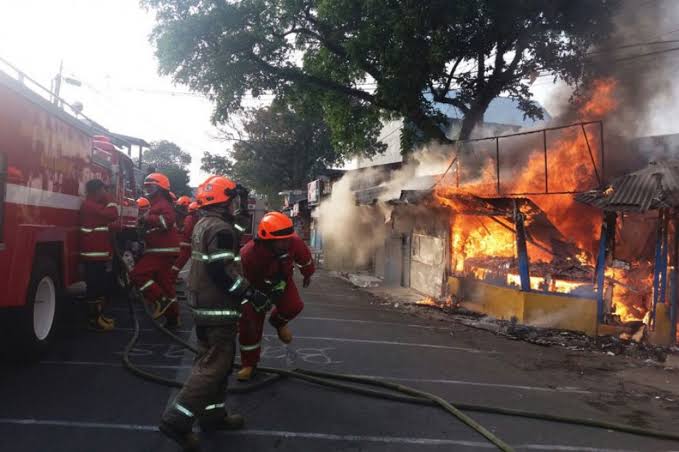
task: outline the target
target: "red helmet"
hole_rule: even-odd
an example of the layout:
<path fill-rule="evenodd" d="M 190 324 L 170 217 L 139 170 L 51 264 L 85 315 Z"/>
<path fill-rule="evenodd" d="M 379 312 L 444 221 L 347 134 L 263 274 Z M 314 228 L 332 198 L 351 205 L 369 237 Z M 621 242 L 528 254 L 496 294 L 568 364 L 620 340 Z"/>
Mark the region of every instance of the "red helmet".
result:
<path fill-rule="evenodd" d="M 141 197 L 135 201 L 139 209 L 145 209 L 150 207 L 150 203 L 148 199 L 144 197 Z"/>
<path fill-rule="evenodd" d="M 210 205 L 225 203 L 231 200 L 236 195 L 235 191 L 237 186 L 235 182 L 223 176 L 210 176 L 205 182 L 198 187 L 196 198 L 198 203 L 201 208 Z"/>
<path fill-rule="evenodd" d="M 279 212 L 268 212 L 259 223 L 257 237 L 262 240 L 270 240 L 283 239 L 291 237 L 294 235 L 294 229 L 292 220 L 287 216 Z"/>
<path fill-rule="evenodd" d="M 189 213 L 192 213 L 197 211 L 199 207 L 199 205 L 198 203 L 194 201 L 189 204 L 188 209 Z"/>
<path fill-rule="evenodd" d="M 167 191 L 170 191 L 170 184 L 169 180 L 166 176 L 161 173 L 152 173 L 145 177 L 144 185 L 154 185 Z"/>
<path fill-rule="evenodd" d="M 181 196 L 177 199 L 176 204 L 179 206 L 187 207 L 192 203 L 191 198 L 185 195 L 184 195 L 182 196 Z"/>

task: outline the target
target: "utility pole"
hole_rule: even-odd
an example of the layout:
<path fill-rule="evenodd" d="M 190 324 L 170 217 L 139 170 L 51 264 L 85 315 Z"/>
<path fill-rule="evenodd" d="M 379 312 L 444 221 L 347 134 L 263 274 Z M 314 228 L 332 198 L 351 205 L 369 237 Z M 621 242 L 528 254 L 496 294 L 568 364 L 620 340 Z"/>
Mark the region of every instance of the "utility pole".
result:
<path fill-rule="evenodd" d="M 63 58 L 60 62 L 59 72 L 58 73 L 55 77 L 54 82 L 54 96 L 53 103 L 59 107 L 61 103 L 59 99 L 61 84 L 62 80 L 63 64 Z"/>

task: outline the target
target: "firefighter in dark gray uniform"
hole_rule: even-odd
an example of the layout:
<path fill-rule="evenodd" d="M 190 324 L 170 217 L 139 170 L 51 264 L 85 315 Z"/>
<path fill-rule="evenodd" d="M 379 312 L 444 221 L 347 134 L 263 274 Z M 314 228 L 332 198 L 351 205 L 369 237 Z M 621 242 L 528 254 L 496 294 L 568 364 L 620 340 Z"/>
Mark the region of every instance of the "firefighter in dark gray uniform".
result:
<path fill-rule="evenodd" d="M 259 312 L 267 311 L 271 305 L 269 296 L 252 288 L 242 275 L 239 252 L 240 242 L 234 219 L 240 209 L 240 188 L 232 181 L 222 176 L 211 176 L 198 188 L 197 199 L 203 215 L 194 228 L 192 239 L 192 262 L 188 279 L 189 299 L 195 321 L 197 337 L 202 350 L 194 362 L 191 374 L 174 401 L 163 414 L 159 428 L 162 432 L 182 446 L 185 451 L 199 451 L 199 440 L 191 431 L 195 421 L 199 422 L 202 431 L 241 429 L 245 422 L 240 415 L 228 415 L 225 406 L 227 380 L 232 370 L 236 347 L 237 326 L 242 304 L 249 303 Z"/>

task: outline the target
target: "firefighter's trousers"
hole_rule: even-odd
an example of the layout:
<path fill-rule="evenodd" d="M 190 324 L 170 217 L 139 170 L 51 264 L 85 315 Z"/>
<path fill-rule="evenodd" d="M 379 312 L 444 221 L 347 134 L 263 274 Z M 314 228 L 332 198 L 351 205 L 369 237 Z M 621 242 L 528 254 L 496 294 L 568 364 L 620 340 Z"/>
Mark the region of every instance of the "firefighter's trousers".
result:
<path fill-rule="evenodd" d="M 146 302 L 152 304 L 163 296 L 169 299 L 175 299 L 176 293 L 174 279 L 171 269 L 177 257 L 175 254 L 148 253 L 143 255 L 140 260 L 136 263 L 130 275 L 131 281 L 140 291 L 143 295 Z M 176 302 L 168 308 L 165 314 L 166 318 L 176 318 L 180 312 Z"/>
<path fill-rule="evenodd" d="M 239 322 L 239 340 L 240 346 L 241 362 L 244 367 L 255 367 L 260 359 L 263 328 L 265 313 L 258 313 L 253 309 L 251 304 L 249 303 L 243 306 L 242 315 Z M 293 281 L 289 280 L 282 295 L 273 308 L 269 317 L 269 323 L 276 329 L 286 324 L 293 319 L 303 310 L 304 304 Z"/>
<path fill-rule="evenodd" d="M 162 420 L 179 432 L 189 432 L 196 420 L 222 420 L 226 414 L 225 402 L 228 378 L 232 370 L 234 361 L 237 324 L 235 320 L 230 324 L 216 327 L 195 327 L 201 352 L 194 361 L 191 373 L 175 400 L 167 409 L 163 415 Z"/>

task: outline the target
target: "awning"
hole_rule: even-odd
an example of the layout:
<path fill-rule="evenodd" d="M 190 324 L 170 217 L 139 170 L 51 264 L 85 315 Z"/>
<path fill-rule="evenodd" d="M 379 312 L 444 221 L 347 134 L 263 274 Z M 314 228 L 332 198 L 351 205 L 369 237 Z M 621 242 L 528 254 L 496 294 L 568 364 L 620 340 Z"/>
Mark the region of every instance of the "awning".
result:
<path fill-rule="evenodd" d="M 616 179 L 605 190 L 595 190 L 580 194 L 575 197 L 576 201 L 608 211 L 633 212 L 643 212 L 662 208 L 679 207 L 679 160 L 669 160 L 665 161 L 651 162 L 646 168 L 627 174 Z"/>

